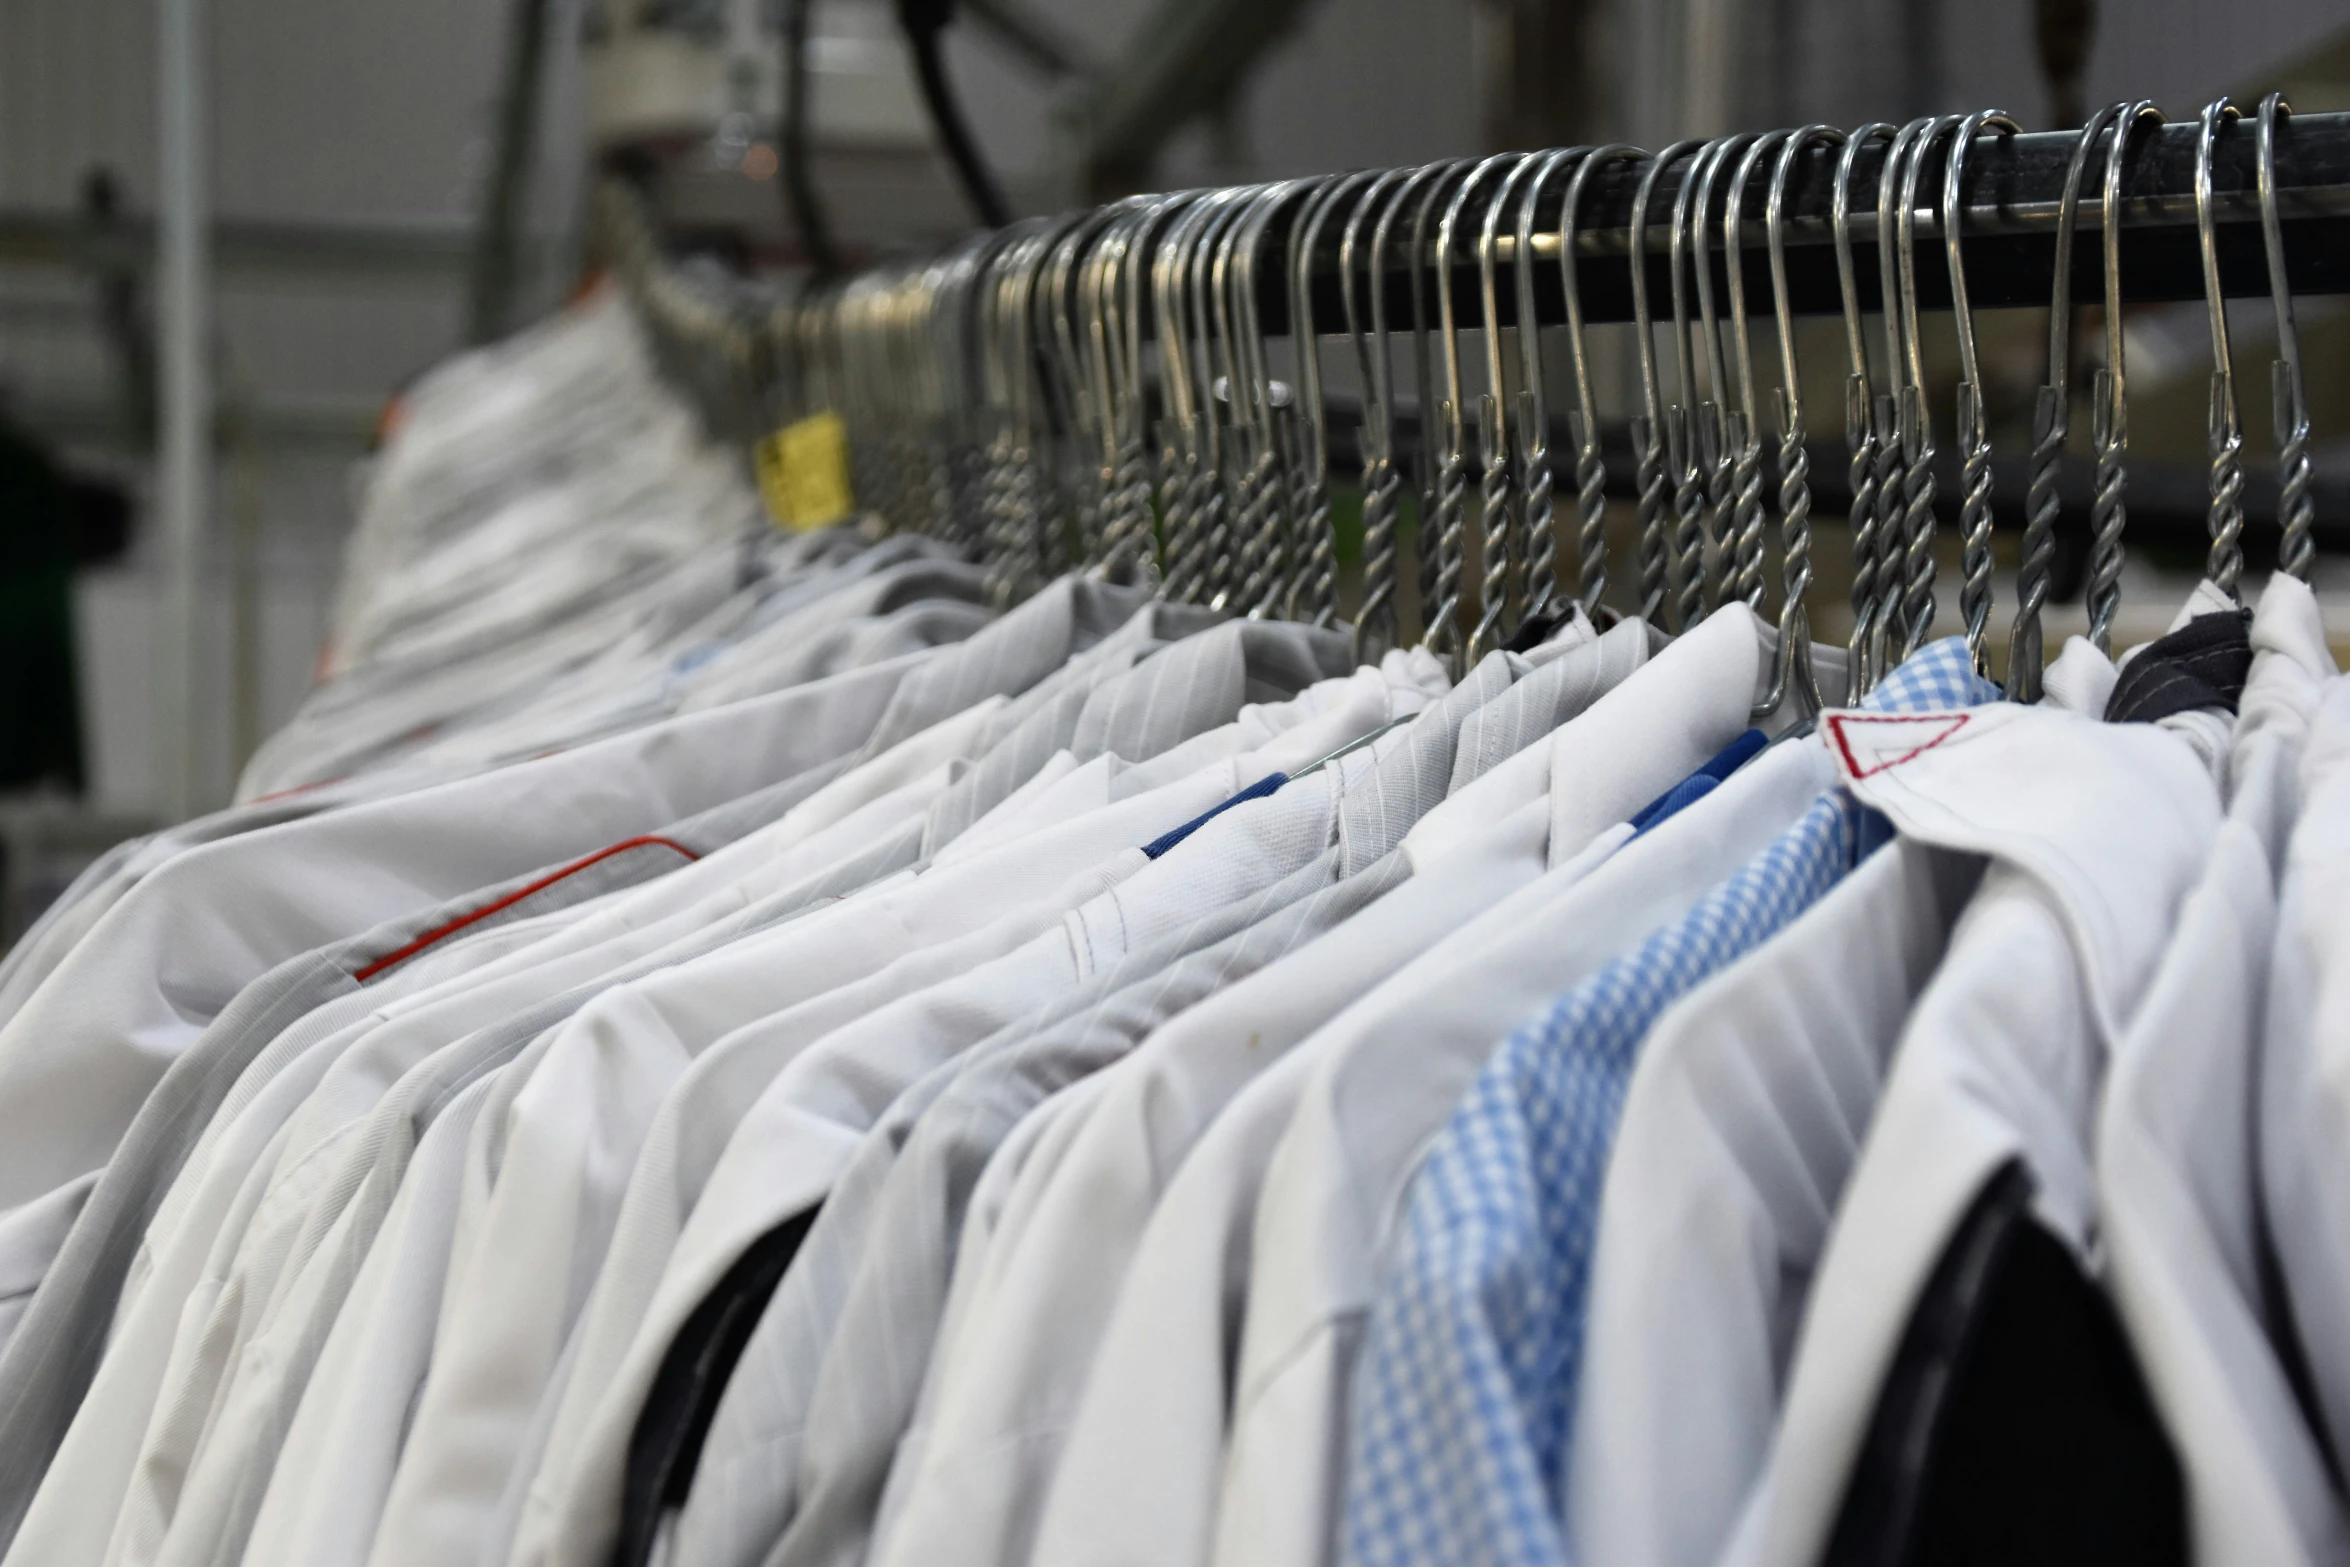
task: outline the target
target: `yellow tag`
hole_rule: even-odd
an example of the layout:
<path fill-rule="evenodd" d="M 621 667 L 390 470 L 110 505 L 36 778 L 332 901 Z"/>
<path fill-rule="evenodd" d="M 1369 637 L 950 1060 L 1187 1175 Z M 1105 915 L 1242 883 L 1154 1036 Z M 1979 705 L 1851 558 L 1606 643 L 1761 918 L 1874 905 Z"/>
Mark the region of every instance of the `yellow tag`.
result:
<path fill-rule="evenodd" d="M 771 516 L 778 526 L 794 531 L 805 531 L 836 522 L 855 510 L 848 475 L 845 425 L 839 415 L 827 411 L 795 422 L 759 441 L 753 453 L 760 491 Z"/>

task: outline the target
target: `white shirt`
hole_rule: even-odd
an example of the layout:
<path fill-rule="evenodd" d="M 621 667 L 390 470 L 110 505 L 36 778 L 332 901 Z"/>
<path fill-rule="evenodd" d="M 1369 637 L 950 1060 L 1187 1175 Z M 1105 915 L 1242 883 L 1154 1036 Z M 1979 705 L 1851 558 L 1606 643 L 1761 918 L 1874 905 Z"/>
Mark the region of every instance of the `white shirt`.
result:
<path fill-rule="evenodd" d="M 1249 707 L 1230 729 L 1280 742 L 1250 755 L 1226 755 L 1145 796 L 1112 803 L 1117 784 L 1133 771 L 1111 755 L 1062 771 L 1031 799 L 1012 800 L 948 846 L 928 872 L 900 886 L 854 899 L 804 927 L 789 967 L 836 970 L 809 1000 L 743 1026 L 705 1052 L 676 1084 L 654 1119 L 584 1324 L 586 1383 L 601 1398 L 637 1336 L 665 1344 L 675 1325 L 643 1322 L 649 1299 L 713 1162 L 749 1105 L 783 1063 L 809 1042 L 890 1000 L 945 980 L 1016 948 L 1103 884 L 1091 867 L 1111 860 L 1131 869 L 1133 846 L 1199 814 L 1274 767 L 1297 767 L 1391 718 L 1416 711 L 1429 694 L 1417 678 L 1400 684 L 1367 670 L 1311 689 L 1293 703 Z M 847 951 L 888 965 L 864 977 L 834 954 Z M 573 1423 L 555 1423 L 559 1438 L 577 1429 Z"/>
<path fill-rule="evenodd" d="M 1468 695 L 1475 711 L 1462 711 L 1441 750 L 1414 744 L 1371 780 L 1349 790 L 1345 810 L 1349 828 L 1363 836 L 1341 836 L 1364 854 L 1382 854 L 1465 769 L 1471 774 L 1535 739 L 1618 683 L 1647 654 L 1644 640 L 1613 637 L 1596 646 L 1585 642 L 1506 690 L 1493 679 L 1507 663 L 1497 656 L 1472 673 Z M 688 1505 L 697 1515 L 693 1527 L 678 1530 L 680 1561 L 689 1550 L 712 1549 L 722 1561 L 756 1556 L 789 1521 L 795 1532 L 791 1547 L 830 1549 L 843 1541 L 837 1507 L 828 1524 L 800 1531 L 791 1491 L 760 1483 L 761 1469 L 789 1463 L 803 1423 L 812 1431 L 815 1418 L 804 1383 L 830 1351 L 794 1340 L 788 1350 L 778 1349 L 778 1374 L 773 1380 L 736 1373 L 716 1413 Z M 797 1390 L 782 1385 L 781 1362 L 796 1365 Z M 920 1445 L 920 1437 L 897 1450 L 901 1466 Z M 911 1401 L 916 1420 L 925 1391 L 918 1386 Z M 909 1497 L 920 1489 L 908 1481 L 899 1489 Z"/>
<path fill-rule="evenodd" d="M 1752 765 L 1663 828 L 1623 850 L 1621 832 L 1602 836 L 1587 859 L 1573 857 L 1448 935 L 1253 1079 L 1209 1125 L 1167 1183 L 1117 1296 L 1044 1503 L 1034 1562 L 1078 1564 L 1104 1560 L 1198 1564 L 1211 1554 L 1228 1439 L 1253 1389 L 1232 1384 L 1232 1366 L 1246 1353 L 1241 1316 L 1254 1308 L 1260 1185 L 1309 1085 L 1349 1039 L 1374 1036 L 1406 998 L 1443 996 L 1464 1032 L 1482 1033 L 1488 1046 L 1552 992 L 1517 963 L 1509 944 L 1542 932 L 1553 949 L 1592 939 L 1588 928 L 1607 923 L 1569 911 L 1608 905 L 1622 912 L 1610 940 L 1629 944 L 1646 907 L 1697 895 L 1753 834 L 1766 841 L 1816 794 L 1826 764 L 1784 747 Z M 1320 1453 L 1276 1458 L 1293 1484 L 1327 1463 Z M 1546 836 L 1550 811 L 1546 800 L 1535 806 Z M 1594 890 L 1578 905 L 1577 888 Z"/>
<path fill-rule="evenodd" d="M 647 1322 L 679 1323 L 745 1246 L 766 1230 L 819 1199 L 867 1124 L 907 1082 L 972 1042 L 1202 914 L 1269 884 L 1321 851 L 1334 829 L 1341 780 L 1368 773 L 1378 755 L 1402 742 L 1400 731 L 1272 795 L 1214 817 L 1175 852 L 1153 863 L 1132 848 L 1097 870 L 1108 888 L 1070 910 L 1057 924 L 1013 952 L 836 1030 L 789 1062 L 741 1120 L 701 1192 L 646 1316 Z M 561 1464 L 552 1450 L 527 1503 L 513 1556 L 517 1562 L 587 1559 L 586 1539 L 607 1535 L 618 1514 L 610 1482 L 589 1484 L 579 1463 Z M 667 1344 L 639 1333 L 630 1346 L 633 1398 L 599 1401 L 590 1425 L 598 1479 L 621 1462 L 637 1406 Z"/>
<path fill-rule="evenodd" d="M 1609 1161 L 1594 1236 L 1582 1376 L 1566 1479 L 1566 1535 L 1574 1560 L 1697 1567 L 1716 1561 L 1768 1451 L 1784 1374 L 1812 1274 L 1911 1003 L 1932 972 L 1981 863 L 1897 840 L 1873 856 L 1778 936 L 1707 981 L 1660 1016 L 1633 1070 Z"/>
<path fill-rule="evenodd" d="M 932 1379 L 938 1386 L 920 1474 L 898 1489 L 908 1500 L 887 1560 L 1024 1561 L 1104 1321 L 1163 1182 L 1215 1112 L 1308 1031 L 1421 951 L 1436 934 L 1459 927 L 1540 874 L 1551 841 L 1577 848 L 1672 784 L 1746 726 L 1758 662 L 1751 618 L 1726 613 L 1649 658 L 1646 627 L 1628 621 L 1605 634 L 1611 644 L 1631 644 L 1642 666 L 1553 733 L 1464 783 L 1403 838 L 1407 860 L 1433 866 L 1434 886 L 1407 886 L 1286 962 L 1167 1025 L 1128 1062 L 1110 1070 L 1103 1105 L 1084 1119 L 1082 1161 L 1039 1169 L 1036 1227 L 1023 1226 L 1021 1258 L 990 1258 L 984 1296 L 968 1308 L 972 1326 Z M 1497 837 L 1495 820 L 1519 824 Z"/>
<path fill-rule="evenodd" d="M 2314 600 L 2304 585 L 2279 573 L 2264 591 L 2252 627 L 2254 658 L 2229 756 L 2230 802 L 2202 878 L 2188 898 L 2144 1004 L 2114 1056 L 2098 1120 L 2097 1177 L 2113 1294 L 2185 1473 L 2194 1554 L 2199 1561 L 2338 1561 L 2350 1558 L 2350 1534 L 2321 1456 L 2267 1333 L 2272 1311 L 2257 1254 L 2255 1092 L 2261 1023 L 2277 917 L 2273 872 L 2291 828 L 2302 745 L 2334 667 Z"/>
<path fill-rule="evenodd" d="M 240 1416 L 217 1441 L 213 1422 L 170 1417 L 150 1426 L 134 1473 L 148 1478 L 128 1493 L 116 1531 L 115 1560 L 140 1563 L 162 1548 L 166 1529 L 199 1539 L 229 1525 L 216 1519 L 177 1524 L 178 1498 L 197 1493 L 224 1510 L 256 1504 L 304 1372 L 342 1298 L 334 1279 L 347 1280 L 374 1234 L 370 1210 L 345 1207 L 360 1190 L 396 1190 L 408 1147 L 396 1130 L 407 1115 L 408 1081 L 429 1082 L 440 1047 L 602 973 L 631 952 L 700 941 L 710 899 L 613 941 L 571 948 L 546 962 L 511 964 L 492 982 L 458 986 L 427 1005 L 418 997 L 357 1038 L 341 1034 L 320 1048 L 341 1051 L 289 1123 L 280 1161 L 254 1175 L 266 1185 L 245 1232 L 216 1241 L 206 1284 L 185 1313 L 156 1408 L 162 1412 L 208 1410 L 250 1361 L 250 1385 L 235 1394 Z M 847 850 L 857 836 L 918 815 L 946 787 L 946 767 L 933 765 L 928 773 L 776 851 L 760 872 L 772 879 Z M 987 714 L 979 710 L 933 726 L 876 760 L 876 772 L 889 777 L 976 744 Z M 864 791 L 845 778 L 838 792 L 803 802 L 808 819 L 822 821 Z M 304 1275 L 312 1280 L 295 1317 L 273 1328 Z M 722 896 L 743 919 L 749 882 Z M 247 1351 L 265 1331 L 291 1351 Z M 178 1479 L 200 1460 L 203 1489 Z M 791 837 L 769 834 L 771 850 Z"/>
<path fill-rule="evenodd" d="M 399 1453 L 400 1426 L 372 1417 L 386 1403 L 405 1411 L 428 1361 L 455 1239 L 452 1231 L 468 1138 L 509 1067 L 485 1076 L 463 1090 L 428 1130 L 309 1378 L 243 1555 L 248 1562 L 364 1563 Z"/>
<path fill-rule="evenodd" d="M 576 856 L 685 817 L 850 749 L 872 724 L 876 705 L 908 670 L 884 666 L 732 709 L 688 718 L 498 772 L 279 824 L 192 849 L 161 866 L 115 904 L 0 1030 L 0 1210 L 13 1210 L 100 1167 L 161 1070 L 250 979 L 283 959 L 482 885 Z M 234 923 L 215 917 L 224 906 L 242 911 Z"/>
<path fill-rule="evenodd" d="M 2020 1156 L 2035 1179 L 2033 1216 L 2084 1260 L 2094 1257 L 2095 1193 L 2089 1158 L 2090 1123 L 2107 1055 L 2144 998 L 2181 904 L 2199 876 L 2221 816 L 2217 792 L 2196 749 L 2156 725 L 2107 725 L 2058 710 L 1995 706 L 1952 715 L 1831 715 L 1824 721 L 1846 785 L 1913 839 L 1994 858 L 1910 1021 L 1827 1245 L 1798 1337 L 1778 1433 L 1763 1477 L 1744 1514 L 1729 1559 L 1813 1563 L 1832 1531 L 1848 1475 L 1916 1296 L 1941 1253 L 1950 1227 L 2001 1164 Z"/>
<path fill-rule="evenodd" d="M 2345 1007 L 2350 1004 L 2350 944 L 2343 932 L 2343 890 L 2350 885 L 2350 718 L 2350 682 L 2328 681 L 2310 724 L 2297 780 L 2274 785 L 2288 801 L 2296 791 L 2301 802 L 2281 866 L 2275 940 L 2260 1054 L 2256 1138 L 2261 1199 L 2272 1233 L 2288 1317 L 2308 1364 L 2315 1400 L 2335 1454 L 2343 1453 L 2350 1430 L 2350 1355 L 2338 1341 L 2344 1303 L 2350 1301 L 2350 1242 L 2343 1227 L 2350 1214 L 2341 1189 L 2350 1100 L 2342 1085 Z"/>
<path fill-rule="evenodd" d="M 1221 1564 L 1318 1558 L 1329 1552 L 1346 1430 L 1345 1391 L 1385 1258 L 1422 1156 L 1487 1058 L 1520 1022 L 1691 905 L 1785 829 L 1827 783 L 1827 763 L 1818 746 L 1804 742 L 1768 751 L 1717 789 L 1537 907 L 1501 910 L 1461 933 L 1331 1025 L 1267 1172 L 1256 1218 L 1248 1304 L 1217 1506 L 1213 1560 Z"/>
<path fill-rule="evenodd" d="M 795 1051 L 892 998 L 947 979 L 1019 946 L 1100 886 L 1098 877 L 1063 871 L 1110 857 L 1228 796 L 1238 771 L 1279 766 L 1284 754 L 1229 761 L 1154 803 L 1103 813 L 1087 832 L 1066 830 L 906 880 L 605 993 L 569 1023 L 503 1123 L 506 1160 L 483 1217 L 484 1239 L 445 1316 L 451 1333 L 439 1347 L 384 1526 L 387 1552 L 423 1555 L 473 1544 L 505 1484 L 533 1409 L 552 1389 L 552 1371 L 602 1269 L 640 1151 L 651 1137 L 646 1191 L 574 1367 L 584 1397 L 606 1398 L 692 1194 L 676 1190 L 688 1142 L 714 1157 L 739 1113 Z M 1346 683 L 1355 699 L 1303 728 L 1307 759 L 1385 720 L 1399 694 L 1371 672 Z M 559 1418 L 547 1427 L 565 1462 L 573 1427 Z M 648 1205 L 668 1221 L 649 1223 Z"/>
<path fill-rule="evenodd" d="M 224 1227 L 240 1236 L 283 1145 L 285 1125 L 311 1093 L 342 1047 L 384 1017 L 429 1000 L 443 983 L 489 972 L 508 956 L 592 905 L 582 903 L 545 915 L 457 932 L 306 1016 L 264 1047 L 229 1090 L 159 1205 L 131 1265 L 112 1319 L 110 1343 L 19 1531 L 20 1560 L 89 1560 L 100 1555 L 144 1434 L 183 1315 L 191 1332 L 203 1322 L 208 1295 L 191 1305 L 215 1242 Z M 265 1170 L 238 1209 L 239 1194 L 257 1165 Z"/>

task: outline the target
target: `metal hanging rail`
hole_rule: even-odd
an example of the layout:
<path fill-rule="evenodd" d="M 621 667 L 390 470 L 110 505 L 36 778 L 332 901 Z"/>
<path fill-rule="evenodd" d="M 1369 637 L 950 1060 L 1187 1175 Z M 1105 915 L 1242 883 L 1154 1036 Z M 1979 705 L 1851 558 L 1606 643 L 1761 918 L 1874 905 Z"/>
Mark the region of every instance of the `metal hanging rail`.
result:
<path fill-rule="evenodd" d="M 2045 305 L 2050 295 L 2060 194 L 2079 131 L 1980 136 L 1968 155 L 1963 246 L 1970 302 L 1977 308 Z M 2122 284 L 2126 303 L 2202 300 L 2193 190 L 2197 122 L 2188 117 L 2131 136 L 2122 183 L 2124 227 L 2133 238 L 2123 253 Z M 2311 113 L 2286 119 L 2276 136 L 2277 197 L 2294 294 L 2350 293 L 2350 113 Z M 1586 322 L 1630 322 L 1629 221 L 1646 162 L 1617 161 L 1591 174 L 1577 217 L 1578 280 Z M 1789 304 L 1796 314 L 1834 314 L 1841 308 L 1829 215 L 1839 148 L 1816 144 L 1800 154 L 1786 193 Z M 2255 191 L 2255 132 L 2246 120 L 2219 136 L 2213 168 L 2222 282 L 2230 297 L 2266 297 L 2269 289 Z M 1878 141 L 1855 156 L 1851 196 L 1858 292 L 1867 309 L 1877 306 L 1876 205 L 1886 146 Z M 1915 220 L 1916 264 L 1918 303 L 1936 311 L 1951 304 L 1938 204 L 1928 207 L 1946 152 L 1937 147 Z M 1653 186 L 1645 248 L 1651 298 L 1662 300 L 1670 290 L 1669 213 L 1691 160 L 1685 157 Z M 1338 279 L 1341 223 L 1326 223 L 1313 256 L 1312 308 L 1315 331 L 1330 335 L 1346 330 Z M 1456 252 L 1450 267 L 1456 317 L 1465 324 L 1481 323 L 1477 269 L 1472 256 Z M 2104 298 L 2100 248 L 2081 242 L 2072 257 L 2072 299 L 2084 305 Z M 1557 266 L 1536 269 L 1535 298 L 1540 324 L 1563 324 L 1567 316 Z M 1562 178 L 1554 181 L 1533 246 L 1537 261 L 1555 263 Z M 1259 296 L 1267 332 L 1288 332 L 1288 293 L 1273 268 Z M 1745 192 L 1747 250 L 1761 251 L 1768 182 L 1757 178 Z M 1390 319 L 1409 320 L 1411 284 L 1394 263 L 1387 282 Z M 1718 287 L 1727 283 L 1717 223 L 1708 248 Z M 2080 233 L 2099 233 L 2102 219 L 2092 199 L 2078 213 Z M 1505 276 L 1515 259 L 1513 236 L 1504 233 L 1497 248 Z M 1514 325 L 1513 288 L 1500 289 L 1502 321 Z M 2105 155 L 2094 151 L 2087 168 L 2092 187 L 2103 178 Z"/>

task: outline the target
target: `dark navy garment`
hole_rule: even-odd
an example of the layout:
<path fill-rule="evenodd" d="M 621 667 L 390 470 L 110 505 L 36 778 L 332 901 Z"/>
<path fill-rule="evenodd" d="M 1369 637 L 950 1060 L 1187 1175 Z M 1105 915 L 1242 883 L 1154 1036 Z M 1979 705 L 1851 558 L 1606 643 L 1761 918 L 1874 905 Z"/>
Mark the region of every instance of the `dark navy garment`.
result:
<path fill-rule="evenodd" d="M 2253 661 L 2249 633 L 2251 611 L 2241 609 L 2196 616 L 2183 627 L 2145 646 L 2122 670 L 2105 709 L 2107 722 L 2154 722 L 2181 712 L 2216 708 L 2235 714 Z"/>
<path fill-rule="evenodd" d="M 1761 729 L 1751 728 L 1742 733 L 1713 758 L 1657 798 L 1630 819 L 1636 835 L 1645 833 L 1704 797 L 1746 763 L 1767 748 L 1768 740 Z"/>

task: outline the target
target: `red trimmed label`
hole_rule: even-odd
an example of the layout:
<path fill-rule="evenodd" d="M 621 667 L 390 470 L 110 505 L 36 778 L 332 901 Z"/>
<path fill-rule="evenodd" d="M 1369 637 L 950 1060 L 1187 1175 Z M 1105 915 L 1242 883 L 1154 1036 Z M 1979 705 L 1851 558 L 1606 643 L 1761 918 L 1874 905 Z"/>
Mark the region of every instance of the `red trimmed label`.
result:
<path fill-rule="evenodd" d="M 615 843 L 494 901 L 431 930 L 357 970 L 352 978 L 362 984 L 431 946 L 505 910 L 605 860 L 634 849 L 655 846 L 671 850 L 689 862 L 699 859 L 695 853 L 670 840 L 649 834 Z"/>
<path fill-rule="evenodd" d="M 1915 715 L 1888 715 L 1844 712 L 1829 714 L 1826 720 L 1836 753 L 1846 777 L 1856 782 L 1900 766 L 1946 742 L 1966 726 L 1972 716 L 1967 713 Z"/>

